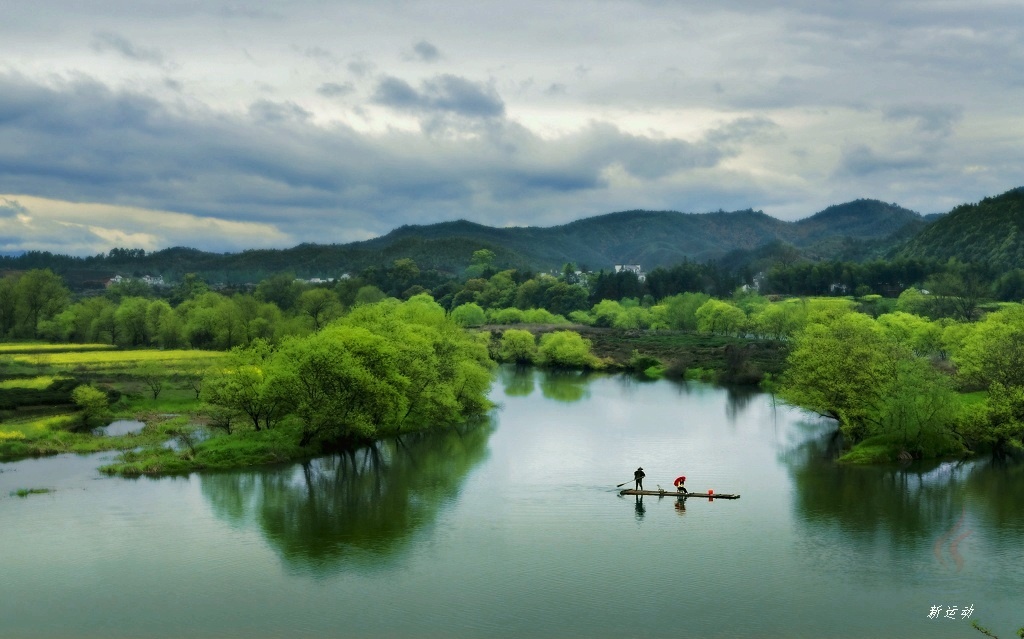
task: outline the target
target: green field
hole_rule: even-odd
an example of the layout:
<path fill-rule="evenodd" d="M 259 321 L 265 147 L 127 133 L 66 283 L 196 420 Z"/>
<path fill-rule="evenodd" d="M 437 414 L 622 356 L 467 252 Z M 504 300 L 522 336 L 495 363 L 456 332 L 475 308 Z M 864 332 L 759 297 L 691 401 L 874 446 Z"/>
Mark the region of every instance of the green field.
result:
<path fill-rule="evenodd" d="M 226 357 L 222 352 L 194 350 L 114 350 L 108 345 L 50 345 L 29 343 L 0 344 L 0 358 L 3 362 L 3 376 L 0 380 L 0 460 L 68 452 L 88 453 L 103 450 L 125 450 L 142 446 L 159 446 L 171 437 L 169 433 L 198 418 L 199 403 L 194 385 L 204 369 Z M 86 384 L 106 393 L 111 404 L 104 418 L 86 425 L 70 394 L 75 387 Z M 148 424 L 141 433 L 117 437 L 94 435 L 92 429 L 116 419 L 138 419 Z M 158 387 L 157 398 L 153 397 L 155 383 Z"/>

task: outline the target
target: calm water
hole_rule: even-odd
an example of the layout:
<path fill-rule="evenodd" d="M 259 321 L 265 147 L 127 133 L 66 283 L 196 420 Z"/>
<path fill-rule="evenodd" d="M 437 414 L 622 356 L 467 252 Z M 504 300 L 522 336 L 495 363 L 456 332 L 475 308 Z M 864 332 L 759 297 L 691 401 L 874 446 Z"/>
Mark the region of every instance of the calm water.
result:
<path fill-rule="evenodd" d="M 0 637 L 367 637 L 608 637 L 981 637 L 969 624 L 974 619 L 1006 638 L 1024 621 L 1024 468 L 983 462 L 888 468 L 839 468 L 831 463 L 831 427 L 759 394 L 734 393 L 702 384 L 640 383 L 625 377 L 588 377 L 502 370 L 492 396 L 502 405 L 487 422 L 430 438 L 410 437 L 350 456 L 265 471 L 134 480 L 101 477 L 94 469 L 111 456 L 64 457 L 0 464 Z M 649 489 L 685 473 L 689 489 L 742 494 L 737 501 L 689 499 L 681 509 L 674 499 L 619 497 L 614 484 L 629 480 L 638 464 L 646 469 Z M 944 617 L 947 606 L 974 606 L 970 619 Z M 20 499 L 9 491 L 44 487 L 54 492 Z M 935 605 L 944 605 L 942 618 L 927 619 Z"/>

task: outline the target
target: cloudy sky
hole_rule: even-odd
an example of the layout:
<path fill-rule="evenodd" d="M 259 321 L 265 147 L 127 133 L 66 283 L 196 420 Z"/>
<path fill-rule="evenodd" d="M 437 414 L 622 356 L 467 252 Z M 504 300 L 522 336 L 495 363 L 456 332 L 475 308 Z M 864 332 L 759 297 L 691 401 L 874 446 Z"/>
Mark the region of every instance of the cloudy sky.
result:
<path fill-rule="evenodd" d="M 117 246 L 153 250 L 179 245 L 217 251 L 355 241 L 381 235 L 398 226 L 464 218 L 493 226 L 549 226 L 614 211 L 640 208 L 692 212 L 754 208 L 788 221 L 855 198 L 875 198 L 931 214 L 1024 184 L 1024 5 L 1018 0 L 902 0 L 544 1 L 234 0 L 44 0 L 6 3 L 0 25 L 0 253 L 33 249 L 88 256 Z"/>

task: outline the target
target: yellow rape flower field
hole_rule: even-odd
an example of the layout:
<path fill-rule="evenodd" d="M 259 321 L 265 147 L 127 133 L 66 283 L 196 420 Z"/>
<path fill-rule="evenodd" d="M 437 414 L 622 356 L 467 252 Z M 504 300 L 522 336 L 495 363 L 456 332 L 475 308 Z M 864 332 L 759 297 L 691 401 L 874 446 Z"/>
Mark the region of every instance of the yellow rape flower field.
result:
<path fill-rule="evenodd" d="M 23 342 L 11 343 L 0 344 L 0 354 L 21 353 L 69 352 L 76 351 L 82 352 L 105 351 L 110 351 L 117 350 L 116 346 L 108 344 L 54 344 Z"/>
<path fill-rule="evenodd" d="M 156 363 L 164 365 L 207 364 L 224 357 L 223 352 L 195 350 L 129 350 L 125 351 L 95 351 L 77 352 L 73 351 L 53 352 L 20 353 L 8 355 L 10 362 L 17 365 L 48 367 L 52 369 L 80 369 L 97 370 L 130 367 L 134 365 L 149 363 Z"/>
<path fill-rule="evenodd" d="M 227 353 L 201 350 L 119 350 L 107 345 L 9 343 L 0 345 L 0 459 L 8 460 L 28 456 L 129 448 L 144 445 L 159 445 L 170 436 L 165 432 L 179 422 L 189 423 L 200 404 L 198 398 L 199 382 L 205 370 L 223 359 Z M 109 405 L 89 420 L 72 398 L 72 389 L 86 385 L 108 396 Z M 116 419 L 136 419 L 146 422 L 145 431 L 121 436 L 104 436 L 92 430 Z"/>

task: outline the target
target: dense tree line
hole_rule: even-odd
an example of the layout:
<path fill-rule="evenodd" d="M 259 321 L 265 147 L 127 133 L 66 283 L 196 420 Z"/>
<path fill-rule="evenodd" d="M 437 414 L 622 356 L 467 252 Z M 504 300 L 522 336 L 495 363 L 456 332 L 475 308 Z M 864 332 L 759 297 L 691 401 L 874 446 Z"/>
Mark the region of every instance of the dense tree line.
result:
<path fill-rule="evenodd" d="M 248 292 L 213 291 L 204 280 L 190 273 L 172 287 L 155 289 L 137 280 L 125 280 L 106 289 L 103 294 L 74 300 L 60 277 L 47 270 L 33 270 L 0 278 L 0 336 L 9 339 L 44 339 L 57 342 L 99 342 L 128 347 L 197 348 L 225 350 L 260 339 L 276 344 L 287 336 L 317 332 L 355 306 L 388 298 L 407 299 L 427 292 L 462 325 L 575 322 L 595 326 L 631 329 L 677 329 L 781 339 L 792 336 L 799 308 L 767 304 L 767 299 L 754 293 L 733 294 L 737 281 L 712 264 L 684 263 L 669 269 L 657 269 L 642 280 L 633 272 L 587 274 L 568 264 L 558 275 L 493 269 L 491 251 L 476 251 L 468 270 L 473 276 L 463 282 L 420 271 L 411 259 L 397 259 L 389 268 L 369 269 L 358 276 L 314 284 L 301 281 L 288 274 L 273 275 Z M 854 286 L 856 307 L 874 317 L 897 309 L 933 319 L 974 320 L 996 290 L 1008 296 L 1024 292 L 1024 272 L 1007 272 L 993 282 L 982 270 L 954 262 L 940 264 L 908 260 L 902 262 L 796 264 L 776 267 L 765 275 L 760 287 L 770 293 L 809 290 L 836 296 Z M 880 287 L 888 291 L 904 286 L 898 298 L 870 292 Z"/>

